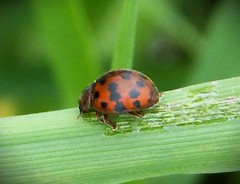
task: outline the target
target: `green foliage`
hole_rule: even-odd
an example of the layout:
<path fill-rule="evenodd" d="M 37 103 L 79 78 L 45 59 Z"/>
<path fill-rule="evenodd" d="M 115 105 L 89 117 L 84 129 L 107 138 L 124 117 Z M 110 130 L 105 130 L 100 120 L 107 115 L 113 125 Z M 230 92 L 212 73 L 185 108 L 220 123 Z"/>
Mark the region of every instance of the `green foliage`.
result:
<path fill-rule="evenodd" d="M 46 1 L 34 1 L 33 5 L 35 10 L 37 19 L 36 20 L 43 42 L 43 46 L 47 49 L 47 53 L 49 57 L 49 61 L 60 87 L 61 97 L 66 105 L 70 105 L 76 103 L 76 99 L 72 98 L 79 96 L 79 89 L 83 89 L 100 74 L 100 67 L 95 45 L 93 39 L 93 35 L 91 32 L 85 11 L 82 2 L 77 0 L 63 1 L 60 2 L 55 0 L 50 2 Z M 78 86 L 77 90 L 71 90 L 74 86 Z M 79 79 L 86 79 L 82 82 L 79 82 Z"/>
<path fill-rule="evenodd" d="M 199 51 L 198 56 L 194 65 L 192 66 L 191 71 L 187 77 L 186 84 L 192 84 L 200 82 L 205 82 L 211 80 L 221 79 L 233 77 L 239 75 L 240 61 L 239 63 L 240 55 L 239 49 L 240 47 L 240 34 L 238 34 L 240 31 L 240 23 L 236 18 L 240 16 L 239 7 L 239 2 L 230 0 L 223 3 L 217 10 L 210 20 L 207 34 L 202 41 L 199 46 Z"/>
<path fill-rule="evenodd" d="M 2 36 L 0 40 L 0 116 L 6 116 L 77 107 L 77 101 L 82 90 L 102 73 L 112 68 L 134 68 L 148 75 L 156 84 L 161 91 L 179 88 L 179 90 L 164 92 L 164 97 L 158 106 L 146 112 L 146 118 L 137 120 L 125 115 L 111 117 L 119 123 L 119 130 L 115 132 L 96 121 L 93 113 L 77 120 L 78 110 L 74 109 L 2 119 L 0 119 L 0 169 L 5 181 L 22 182 L 68 181 L 75 182 L 80 181 L 80 176 L 88 182 L 121 182 L 150 177 L 170 174 L 220 172 L 239 170 L 238 150 L 239 138 L 239 77 L 216 83 L 208 83 L 185 88 L 181 87 L 204 82 L 240 76 L 240 41 L 239 3 L 235 0 L 211 1 L 167 1 L 151 0 L 151 4 L 146 0 L 102 1 L 75 0 L 65 1 L 26 1 L 10 1 L 1 3 L 0 32 Z M 200 177 L 191 176 L 184 179 L 180 175 L 176 176 L 171 175 L 170 180 L 178 180 L 192 182 L 196 177 L 195 184 Z M 159 183 L 157 179 L 148 181 Z"/>
<path fill-rule="evenodd" d="M 124 3 L 122 14 L 122 18 L 120 24 L 118 37 L 115 49 L 115 51 L 112 64 L 112 69 L 125 68 L 132 68 L 134 44 L 136 30 L 135 30 L 137 18 L 137 16 L 138 0 L 125 0 Z"/>

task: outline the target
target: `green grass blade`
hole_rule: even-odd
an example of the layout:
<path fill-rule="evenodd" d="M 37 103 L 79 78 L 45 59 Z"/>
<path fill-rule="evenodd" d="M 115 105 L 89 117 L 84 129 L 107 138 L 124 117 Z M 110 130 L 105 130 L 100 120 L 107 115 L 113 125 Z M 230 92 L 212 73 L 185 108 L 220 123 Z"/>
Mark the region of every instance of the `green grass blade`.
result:
<path fill-rule="evenodd" d="M 83 8 L 84 2 L 75 0 L 63 1 L 58 1 L 55 0 L 51 1 L 32 1 L 39 33 L 43 41 L 43 47 L 46 48 L 47 54 L 49 58 L 50 66 L 52 66 L 52 70 L 59 85 L 59 93 L 61 93 L 61 100 L 69 107 L 76 103 L 76 99 L 72 97 L 78 97 L 80 92 L 99 75 L 101 67 L 100 68 L 99 60 L 93 37 L 84 7 Z"/>
<path fill-rule="evenodd" d="M 125 0 L 124 2 L 121 20 L 119 29 L 118 36 L 115 48 L 112 66 L 112 69 L 125 68 L 132 68 L 134 43 L 136 29 L 137 13 L 138 4 L 138 0 Z"/>
<path fill-rule="evenodd" d="M 225 1 L 221 3 L 218 6 L 209 21 L 207 25 L 207 36 L 199 46 L 198 54 L 188 74 L 186 79 L 185 84 L 194 84 L 211 80 L 229 78 L 234 77 L 240 75 L 240 61 L 239 63 L 240 53 L 239 51 L 240 47 L 240 41 L 232 41 L 235 40 L 240 40 L 240 34 L 238 34 L 240 31 L 240 22 L 236 20 L 239 15 L 238 1 Z M 226 70 L 230 72 L 221 72 Z"/>
<path fill-rule="evenodd" d="M 31 183 L 35 182 L 76 183 L 120 183 L 137 179 L 174 174 L 214 173 L 218 172 L 239 171 L 240 166 L 240 77 L 195 85 L 163 93 L 164 97 L 159 104 L 145 112 L 146 116 L 144 119 L 136 119 L 127 115 L 113 116 L 111 120 L 118 121 L 119 129 L 115 132 L 98 122 L 92 113 L 87 114 L 83 117 L 77 118 L 79 112 L 77 108 L 51 112 L 4 118 L 0 118 L 0 166 L 1 182 L 6 183 Z"/>
<path fill-rule="evenodd" d="M 198 49 L 198 45 L 201 41 L 202 37 L 197 29 L 192 25 L 190 21 L 188 21 L 179 9 L 175 6 L 173 2 L 169 1 L 162 1 L 154 0 L 150 3 L 147 1 L 141 1 L 141 3 L 139 3 L 139 8 L 140 16 L 142 17 L 153 25 L 160 31 L 161 31 L 167 35 L 169 35 L 183 48 L 189 53 L 191 54 L 195 53 Z"/>

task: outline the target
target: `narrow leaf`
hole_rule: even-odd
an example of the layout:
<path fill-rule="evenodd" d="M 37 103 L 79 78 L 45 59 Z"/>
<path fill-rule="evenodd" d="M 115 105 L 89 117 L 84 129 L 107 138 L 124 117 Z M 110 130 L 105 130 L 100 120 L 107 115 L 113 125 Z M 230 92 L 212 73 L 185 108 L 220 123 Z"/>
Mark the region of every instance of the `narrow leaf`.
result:
<path fill-rule="evenodd" d="M 4 118 L 0 118 L 0 164 L 1 182 L 6 183 L 37 183 L 41 182 L 68 183 L 122 183 L 128 181 L 166 175 L 179 174 L 214 173 L 218 172 L 239 171 L 240 167 L 240 84 L 240 77 L 205 83 L 165 92 L 161 101 L 154 107 L 145 111 L 146 117 L 142 119 L 136 119 L 127 115 L 113 116 L 109 118 L 119 123 L 119 129 L 113 132 L 109 127 L 98 122 L 93 113 L 89 113 L 77 119 L 79 113 L 77 108 L 51 112 Z"/>

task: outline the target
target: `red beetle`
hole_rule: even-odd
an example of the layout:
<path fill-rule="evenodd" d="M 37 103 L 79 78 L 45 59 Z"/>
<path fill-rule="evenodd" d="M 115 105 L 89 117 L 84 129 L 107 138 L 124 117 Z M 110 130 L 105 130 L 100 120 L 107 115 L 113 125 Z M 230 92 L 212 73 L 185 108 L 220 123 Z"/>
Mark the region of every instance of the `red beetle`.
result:
<path fill-rule="evenodd" d="M 159 102 L 160 96 L 158 90 L 154 83 L 145 75 L 139 72 L 134 70 L 124 69 L 114 70 L 108 72 L 104 74 L 100 77 L 93 83 L 88 86 L 83 92 L 82 96 L 79 100 L 79 107 L 80 113 L 85 113 L 92 109 L 96 112 L 96 116 L 100 121 L 105 123 L 115 129 L 116 129 L 118 125 L 109 120 L 109 114 L 115 114 L 128 113 L 136 117 L 143 117 L 143 113 L 139 112 L 154 105 Z M 103 114 L 103 118 L 101 117 Z"/>

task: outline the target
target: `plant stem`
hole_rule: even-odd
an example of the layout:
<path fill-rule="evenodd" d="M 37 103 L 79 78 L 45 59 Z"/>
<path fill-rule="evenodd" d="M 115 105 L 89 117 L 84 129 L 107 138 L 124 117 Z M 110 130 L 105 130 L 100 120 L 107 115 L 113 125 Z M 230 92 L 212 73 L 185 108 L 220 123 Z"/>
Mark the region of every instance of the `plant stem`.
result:
<path fill-rule="evenodd" d="M 77 108 L 5 118 L 0 118 L 0 166 L 1 182 L 6 183 L 59 182 L 72 183 L 122 183 L 128 181 L 172 174 L 189 174 L 240 171 L 240 84 L 240 77 L 217 81 L 205 83 L 165 92 L 161 101 L 154 107 L 145 111 L 146 118 L 136 119 L 127 115 L 118 115 L 110 117 L 119 124 L 119 129 L 113 132 L 110 128 L 98 122 L 92 112 L 77 120 L 78 112 Z"/>

